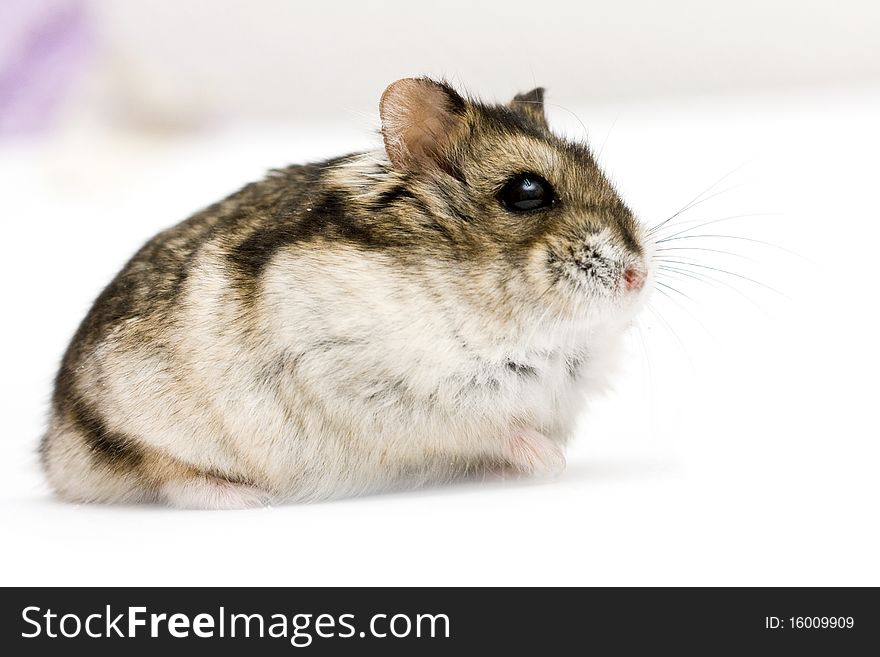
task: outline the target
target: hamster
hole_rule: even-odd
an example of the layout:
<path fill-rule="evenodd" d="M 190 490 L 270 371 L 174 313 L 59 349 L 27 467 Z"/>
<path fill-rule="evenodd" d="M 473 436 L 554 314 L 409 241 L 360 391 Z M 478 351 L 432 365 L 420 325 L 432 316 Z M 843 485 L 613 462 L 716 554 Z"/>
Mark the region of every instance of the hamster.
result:
<path fill-rule="evenodd" d="M 379 100 L 383 149 L 277 170 L 148 241 L 99 296 L 68 346 L 56 378 L 48 427 L 40 447 L 41 464 L 53 489 L 65 501 L 107 503 L 156 502 L 182 508 L 219 509 L 327 499 L 495 473 L 555 474 L 564 468 L 564 448 L 586 397 L 604 384 L 622 336 L 644 300 L 651 274 L 648 235 L 602 172 L 587 146 L 552 134 L 545 118 L 542 87 L 516 97 L 507 105 L 488 104 L 461 95 L 448 84 L 421 77 L 393 82 Z"/>

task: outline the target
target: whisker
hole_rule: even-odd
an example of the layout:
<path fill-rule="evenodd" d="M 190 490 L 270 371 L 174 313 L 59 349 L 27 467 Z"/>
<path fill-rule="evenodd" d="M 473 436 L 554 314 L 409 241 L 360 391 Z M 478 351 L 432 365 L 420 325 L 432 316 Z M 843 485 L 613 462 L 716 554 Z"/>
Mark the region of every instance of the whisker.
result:
<path fill-rule="evenodd" d="M 655 249 L 655 253 L 669 252 L 674 251 L 700 251 L 717 253 L 739 258 L 755 262 L 757 261 L 741 254 L 730 251 L 703 247 L 668 247 L 662 247 Z"/>
<path fill-rule="evenodd" d="M 712 276 L 702 273 L 699 274 L 670 266 L 665 265 L 661 268 L 666 274 L 683 276 L 705 284 L 717 289 L 716 283 L 729 289 L 747 301 L 762 313 L 766 315 L 766 310 L 744 292 L 735 286 L 728 282 Z"/>
<path fill-rule="evenodd" d="M 694 364 L 690 357 L 684 344 L 677 332 L 672 327 L 650 304 L 646 304 L 645 309 L 648 311 L 664 325 L 666 329 L 670 332 L 677 342 L 680 348 L 682 353 L 693 368 Z"/>
<path fill-rule="evenodd" d="M 654 235 L 667 224 L 674 219 L 697 206 L 725 193 L 732 191 L 743 186 L 746 183 L 741 183 L 721 190 L 701 199 L 692 201 L 692 202 L 656 226 L 650 228 L 647 232 L 650 235 Z"/>
<path fill-rule="evenodd" d="M 634 323 L 634 328 L 637 330 L 642 350 L 643 361 L 648 374 L 649 388 L 651 390 L 655 389 L 654 383 L 655 379 L 653 369 L 650 361 L 649 354 L 642 325 L 639 322 Z"/>
<path fill-rule="evenodd" d="M 600 160 L 604 148 L 607 143 L 610 136 L 619 118 L 619 113 L 614 119 L 605 136 L 598 152 L 596 156 L 596 160 Z"/>
<path fill-rule="evenodd" d="M 662 294 L 668 298 L 673 303 L 688 315 L 696 324 L 700 326 L 703 330 L 713 341 L 717 342 L 715 337 L 702 321 L 701 321 L 691 311 L 662 289 L 655 288 L 657 292 Z M 654 280 L 655 283 L 680 295 L 683 296 L 692 302 L 696 304 L 696 301 L 673 286 Z"/>
<path fill-rule="evenodd" d="M 667 262 L 674 262 L 682 266 L 697 267 L 703 269 L 707 269 L 739 278 L 745 280 L 769 290 L 785 298 L 790 300 L 790 297 L 773 287 L 756 280 L 750 277 L 724 269 L 696 263 L 681 261 L 670 260 Z"/>
<path fill-rule="evenodd" d="M 653 232 L 654 232 L 667 223 L 687 210 L 707 193 L 716 187 L 725 180 L 752 162 L 752 160 L 748 160 L 727 173 L 710 185 L 678 211 L 660 224 L 654 227 Z"/>
<path fill-rule="evenodd" d="M 686 263 L 693 264 L 702 264 L 703 260 L 698 259 L 694 257 L 685 255 L 673 254 L 657 255 L 655 254 L 650 261 L 655 262 L 677 262 L 680 264 Z"/>
<path fill-rule="evenodd" d="M 692 302 L 696 304 L 697 303 L 693 298 L 674 287 L 658 279 L 655 279 L 655 283 L 680 295 Z"/>
<path fill-rule="evenodd" d="M 701 272 L 699 274 L 690 272 L 689 271 L 674 267 L 667 264 L 659 266 L 657 273 L 678 273 L 689 278 L 705 283 L 713 279 L 710 278 L 705 274 Z"/>
<path fill-rule="evenodd" d="M 682 235 L 702 227 L 718 223 L 730 221 L 737 219 L 760 217 L 785 216 L 779 213 L 748 213 L 744 214 L 732 215 L 706 221 L 702 220 L 695 220 L 703 222 L 693 226 L 689 227 L 672 234 L 664 236 L 665 239 Z M 681 224 L 679 224 L 674 227 L 677 227 Z"/>
<path fill-rule="evenodd" d="M 733 239 L 747 241 L 763 245 L 781 250 L 813 264 L 817 264 L 808 258 L 796 252 L 776 244 L 758 239 L 741 236 L 718 234 L 699 234 L 697 235 L 683 235 L 670 238 L 662 238 L 656 241 L 657 244 L 678 240 L 691 239 L 706 239 L 710 238 L 725 239 Z"/>

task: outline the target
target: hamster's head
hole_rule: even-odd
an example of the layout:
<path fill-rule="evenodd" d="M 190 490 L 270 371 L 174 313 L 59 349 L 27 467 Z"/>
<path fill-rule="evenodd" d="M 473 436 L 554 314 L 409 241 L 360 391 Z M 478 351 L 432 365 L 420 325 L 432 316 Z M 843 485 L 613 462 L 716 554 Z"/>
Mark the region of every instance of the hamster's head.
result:
<path fill-rule="evenodd" d="M 458 292 L 499 314 L 523 312 L 546 316 L 548 309 L 569 320 L 603 322 L 629 317 L 639 304 L 649 275 L 646 234 L 599 167 L 586 144 L 571 141 L 551 133 L 544 114 L 543 88 L 518 95 L 507 105 L 491 105 L 465 98 L 446 84 L 424 79 L 402 79 L 388 86 L 379 105 L 390 179 L 385 181 L 384 196 L 401 211 L 389 207 L 397 231 L 412 236 L 413 267 L 428 268 Z"/>

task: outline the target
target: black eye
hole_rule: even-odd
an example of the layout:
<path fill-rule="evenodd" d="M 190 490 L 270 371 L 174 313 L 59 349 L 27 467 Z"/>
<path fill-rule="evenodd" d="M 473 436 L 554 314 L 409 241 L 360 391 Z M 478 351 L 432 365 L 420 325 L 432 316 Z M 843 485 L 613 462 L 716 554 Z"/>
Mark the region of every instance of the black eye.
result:
<path fill-rule="evenodd" d="M 534 173 L 522 173 L 514 176 L 507 182 L 498 195 L 498 199 L 507 210 L 513 212 L 525 212 L 551 206 L 555 199 L 552 187 L 546 180 Z"/>

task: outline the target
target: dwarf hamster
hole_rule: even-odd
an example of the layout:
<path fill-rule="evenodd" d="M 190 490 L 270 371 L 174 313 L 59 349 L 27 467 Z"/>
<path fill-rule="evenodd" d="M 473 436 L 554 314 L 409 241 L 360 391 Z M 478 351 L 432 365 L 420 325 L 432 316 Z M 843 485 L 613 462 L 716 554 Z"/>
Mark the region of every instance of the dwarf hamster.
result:
<path fill-rule="evenodd" d="M 158 502 L 184 508 L 238 508 L 285 501 L 310 501 L 443 481 L 480 473 L 555 473 L 564 467 L 563 449 L 587 393 L 603 384 L 621 337 L 642 303 L 650 274 L 647 235 L 600 169 L 587 146 L 555 136 L 547 125 L 541 87 L 499 106 L 463 96 L 446 83 L 424 78 L 396 80 L 384 92 L 379 103 L 383 149 L 277 170 L 158 235 L 141 248 L 96 300 L 66 350 L 55 384 L 48 429 L 40 445 L 41 462 L 51 486 L 62 499 L 80 502 Z"/>

